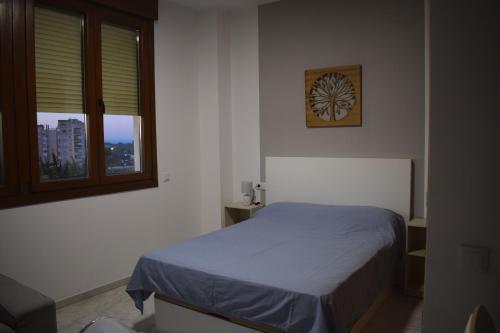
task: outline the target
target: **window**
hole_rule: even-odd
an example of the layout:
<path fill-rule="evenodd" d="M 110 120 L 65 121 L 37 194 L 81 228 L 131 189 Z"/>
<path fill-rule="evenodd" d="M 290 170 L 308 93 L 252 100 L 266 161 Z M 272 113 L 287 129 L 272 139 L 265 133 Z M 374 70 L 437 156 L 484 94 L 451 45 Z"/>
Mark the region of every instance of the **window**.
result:
<path fill-rule="evenodd" d="M 107 176 L 142 172 L 141 153 L 141 132 L 142 122 L 139 110 L 139 79 L 138 46 L 141 37 L 136 30 L 109 24 L 101 24 L 101 42 L 102 76 L 103 98 L 105 103 L 104 127 L 105 163 Z"/>
<path fill-rule="evenodd" d="M 154 139 L 153 16 L 143 11 L 134 15 L 123 12 L 139 10 L 131 0 L 121 2 L 119 11 L 100 6 L 89 0 L 68 0 L 64 1 L 46 0 L 25 1 L 0 0 L 1 51 L 0 56 L 2 78 L 7 77 L 4 72 L 12 67 L 11 80 L 2 80 L 0 87 L 0 196 L 3 182 L 11 178 L 7 171 L 18 160 L 19 175 L 13 177 L 12 191 L 1 199 L 0 208 L 157 186 L 156 155 Z M 16 90 L 16 101 L 4 100 L 4 96 L 13 96 L 13 86 L 28 88 Z M 23 20 L 12 21 L 13 13 L 25 15 L 26 25 L 20 26 Z M 147 8 L 156 10 L 152 0 L 144 0 Z M 7 159 L 14 155 L 14 145 L 19 153 L 10 163 Z M 5 111 L 11 103 L 15 117 Z M 9 36 L 13 36 L 11 47 L 6 47 Z M 8 60 L 6 54 L 9 49 L 11 53 Z M 9 31 L 9 25 L 15 28 Z"/>
<path fill-rule="evenodd" d="M 39 173 L 40 182 L 67 179 L 88 178 L 87 137 L 87 119 L 85 107 L 84 92 L 83 54 L 82 50 L 83 42 L 83 16 L 59 11 L 36 6 L 34 10 L 35 57 L 37 137 Z"/>

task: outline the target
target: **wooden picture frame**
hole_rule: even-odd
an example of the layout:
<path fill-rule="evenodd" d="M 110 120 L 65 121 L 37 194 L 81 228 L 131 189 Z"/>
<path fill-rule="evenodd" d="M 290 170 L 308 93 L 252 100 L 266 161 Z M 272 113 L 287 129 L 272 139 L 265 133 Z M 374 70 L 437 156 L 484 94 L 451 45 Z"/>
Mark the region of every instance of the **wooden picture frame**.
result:
<path fill-rule="evenodd" d="M 347 66 L 325 68 L 308 70 L 305 71 L 305 93 L 306 115 L 306 127 L 313 127 L 361 126 L 361 65 L 351 65 Z"/>

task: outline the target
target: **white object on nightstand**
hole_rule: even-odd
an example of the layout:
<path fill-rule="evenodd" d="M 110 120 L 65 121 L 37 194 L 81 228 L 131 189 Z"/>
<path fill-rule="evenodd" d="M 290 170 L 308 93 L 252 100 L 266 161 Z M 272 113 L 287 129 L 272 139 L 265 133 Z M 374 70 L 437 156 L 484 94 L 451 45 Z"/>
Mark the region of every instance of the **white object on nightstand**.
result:
<path fill-rule="evenodd" d="M 242 203 L 247 206 L 251 205 L 253 203 L 254 197 L 253 182 L 251 181 L 242 181 L 241 184 L 241 191 L 243 195 L 242 198 Z"/>

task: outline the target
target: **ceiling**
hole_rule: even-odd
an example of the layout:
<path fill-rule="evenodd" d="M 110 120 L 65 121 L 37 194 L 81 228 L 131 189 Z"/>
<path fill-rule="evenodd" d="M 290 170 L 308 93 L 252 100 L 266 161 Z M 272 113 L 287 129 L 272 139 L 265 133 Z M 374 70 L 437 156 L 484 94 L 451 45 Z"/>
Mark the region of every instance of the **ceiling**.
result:
<path fill-rule="evenodd" d="M 171 0 L 171 1 L 185 6 L 197 10 L 202 10 L 218 8 L 229 9 L 241 8 L 273 2 L 280 1 L 278 0 Z M 161 0 L 159 1 L 165 1 Z"/>

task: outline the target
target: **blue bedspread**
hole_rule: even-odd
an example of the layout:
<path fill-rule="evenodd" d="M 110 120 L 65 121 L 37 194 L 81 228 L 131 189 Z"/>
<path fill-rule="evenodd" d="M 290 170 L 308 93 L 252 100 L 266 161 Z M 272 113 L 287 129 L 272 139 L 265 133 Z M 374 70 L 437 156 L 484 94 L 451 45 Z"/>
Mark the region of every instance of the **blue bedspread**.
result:
<path fill-rule="evenodd" d="M 378 293 L 391 285 L 396 263 L 403 251 L 404 223 L 400 216 L 388 210 L 371 207 L 347 206 L 333 206 L 297 203 L 274 203 L 260 210 L 250 219 L 239 224 L 145 254 L 138 261 L 127 289 L 137 308 L 142 309 L 143 301 L 154 292 L 225 315 L 269 326 L 288 332 L 348 332 L 374 300 Z"/>

